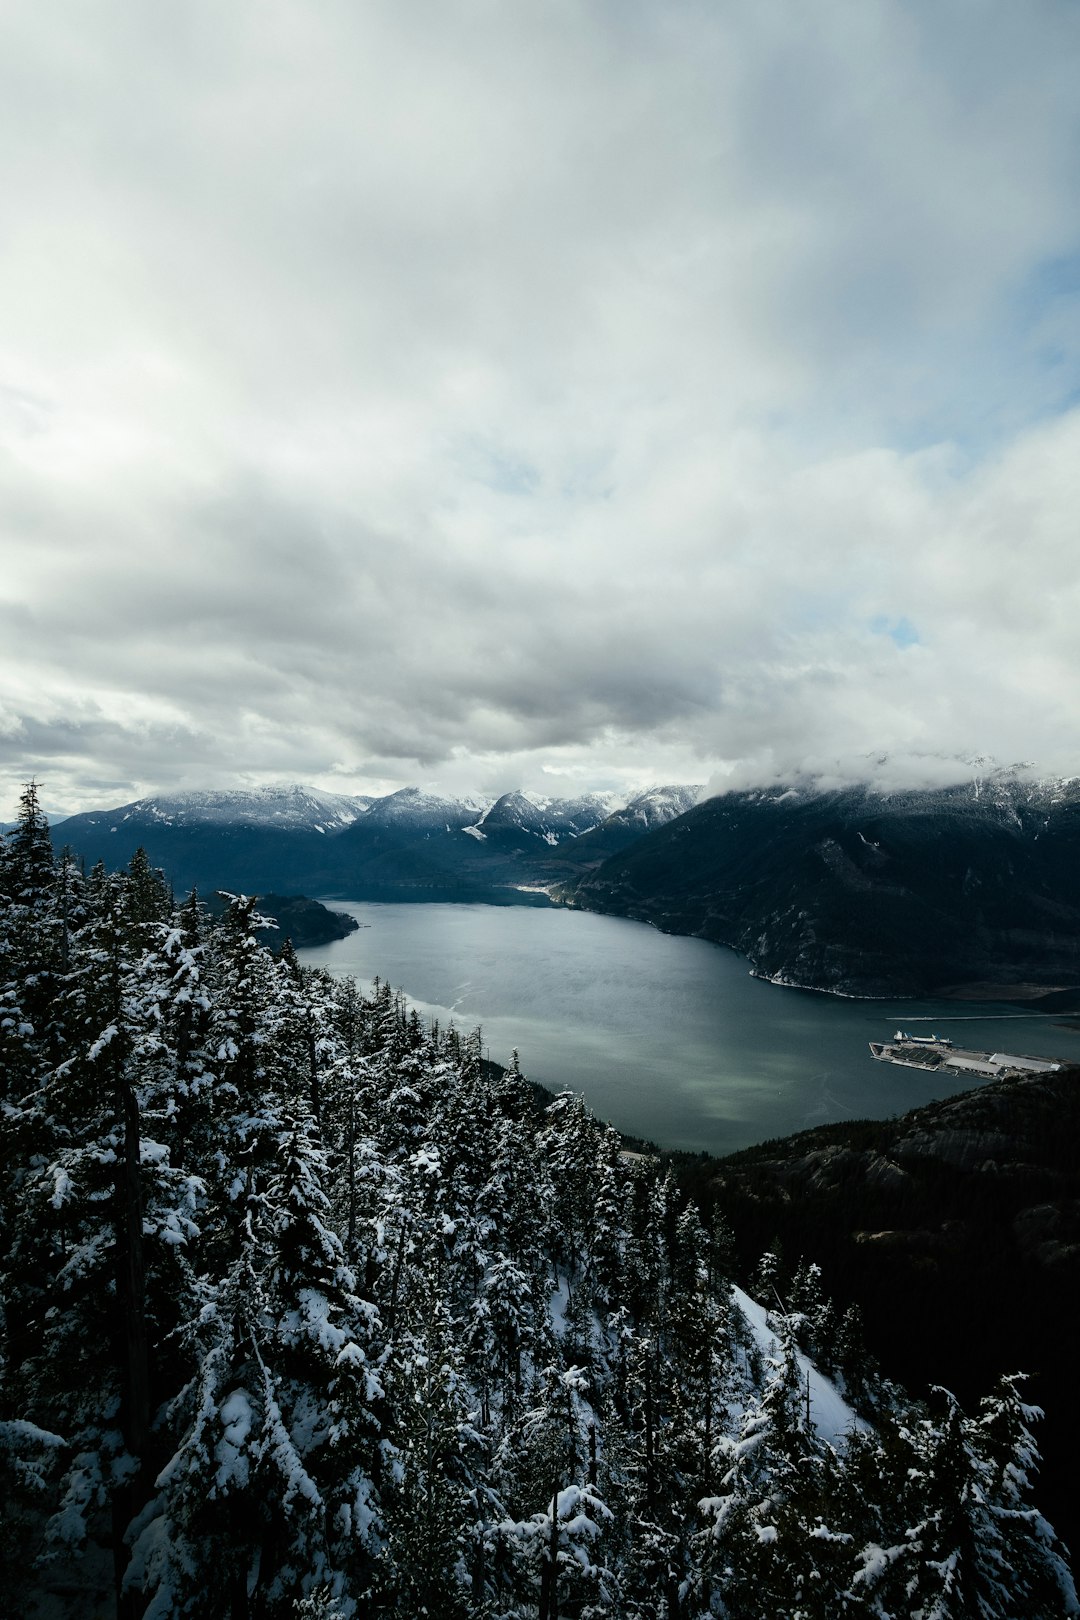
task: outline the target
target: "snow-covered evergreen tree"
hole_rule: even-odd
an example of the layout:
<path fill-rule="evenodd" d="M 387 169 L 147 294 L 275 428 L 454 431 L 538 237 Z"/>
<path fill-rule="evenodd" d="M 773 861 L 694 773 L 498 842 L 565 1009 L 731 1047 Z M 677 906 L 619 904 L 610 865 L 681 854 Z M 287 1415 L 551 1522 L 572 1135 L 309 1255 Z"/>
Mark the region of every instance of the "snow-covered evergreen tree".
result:
<path fill-rule="evenodd" d="M 6 1513 L 0 1539 L 9 1602 L 103 1551 L 114 1557 L 120 1615 L 185 1620 L 291 1620 L 296 1615 L 568 1620 L 833 1620 L 833 1616 L 1046 1620 L 1078 1611 L 1064 1552 L 1031 1502 L 1034 1413 L 1010 1378 L 969 1418 L 950 1400 L 938 1417 L 875 1380 L 853 1312 L 833 1332 L 815 1264 L 803 1260 L 787 1288 L 774 1250 L 756 1274 L 779 1343 L 739 1311 L 732 1235 L 720 1218 L 707 1230 L 668 1172 L 623 1153 L 618 1138 L 569 1093 L 544 1108 L 515 1064 L 503 1075 L 481 1060 L 481 1036 L 428 1028 L 386 983 L 366 994 L 264 947 L 255 902 L 240 896 L 212 923 L 193 895 L 179 906 L 143 856 L 118 875 L 56 863 L 32 785 L 16 833 L 0 845 L 0 1484 Z M 873 1396 L 874 1428 L 824 1435 L 814 1426 L 801 1342 L 832 1366 L 850 1397 Z"/>

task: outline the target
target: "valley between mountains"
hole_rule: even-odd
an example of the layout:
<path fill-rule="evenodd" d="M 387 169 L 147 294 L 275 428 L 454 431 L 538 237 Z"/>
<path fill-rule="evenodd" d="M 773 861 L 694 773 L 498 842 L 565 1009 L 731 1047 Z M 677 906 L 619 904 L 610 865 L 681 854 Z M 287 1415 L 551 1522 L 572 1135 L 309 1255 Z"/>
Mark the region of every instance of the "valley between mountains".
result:
<path fill-rule="evenodd" d="M 179 794 L 73 816 L 57 825 L 56 836 L 87 862 L 122 870 L 140 845 L 182 893 L 190 887 L 373 899 L 567 905 L 646 921 L 668 932 L 697 936 L 745 954 L 754 972 L 779 982 L 851 996 L 941 995 L 1018 1000 L 1051 997 L 1080 984 L 1080 782 L 1034 782 L 1014 773 L 996 772 L 945 788 L 886 793 L 864 785 L 825 790 L 805 785 L 725 793 L 703 800 L 701 787 L 680 785 L 649 789 L 624 802 L 601 792 L 561 801 L 524 793 L 455 799 L 408 788 L 378 799 L 324 794 L 299 787 Z"/>

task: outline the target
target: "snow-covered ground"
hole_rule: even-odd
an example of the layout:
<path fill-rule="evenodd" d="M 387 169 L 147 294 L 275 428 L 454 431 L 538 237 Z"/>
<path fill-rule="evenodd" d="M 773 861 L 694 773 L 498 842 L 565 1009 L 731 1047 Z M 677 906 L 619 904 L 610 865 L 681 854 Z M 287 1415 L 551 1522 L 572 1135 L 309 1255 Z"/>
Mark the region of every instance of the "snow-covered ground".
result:
<path fill-rule="evenodd" d="M 811 1421 L 819 1436 L 829 1444 L 837 1446 L 855 1429 L 868 1429 L 867 1423 L 856 1414 L 832 1382 L 821 1373 L 808 1358 L 799 1353 L 797 1358 L 803 1382 L 809 1376 Z M 779 1347 L 776 1336 L 768 1324 L 766 1309 L 738 1288 L 733 1288 L 734 1301 L 751 1330 L 763 1354 L 774 1357 Z"/>
<path fill-rule="evenodd" d="M 803 1353 L 796 1353 L 803 1385 L 809 1379 L 811 1421 L 820 1439 L 838 1448 L 855 1429 L 866 1430 L 869 1426 L 846 1401 L 836 1386 Z M 734 1303 L 746 1322 L 763 1356 L 767 1358 L 775 1357 L 779 1349 L 777 1337 L 769 1325 L 766 1309 L 736 1286 L 732 1291 Z M 552 1328 L 561 1341 L 566 1335 L 566 1314 L 569 1302 L 569 1284 L 565 1276 L 559 1275 L 548 1304 Z"/>

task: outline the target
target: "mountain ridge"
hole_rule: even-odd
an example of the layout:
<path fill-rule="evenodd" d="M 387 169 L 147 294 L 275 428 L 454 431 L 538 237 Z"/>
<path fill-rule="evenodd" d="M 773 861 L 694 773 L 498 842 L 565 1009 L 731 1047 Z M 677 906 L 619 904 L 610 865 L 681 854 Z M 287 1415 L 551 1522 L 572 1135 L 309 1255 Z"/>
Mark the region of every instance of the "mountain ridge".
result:
<path fill-rule="evenodd" d="M 856 996 L 922 995 L 981 984 L 1051 990 L 1080 983 L 1080 787 L 1074 779 L 1040 784 L 999 777 L 987 793 L 985 783 L 886 793 L 867 788 L 743 790 L 715 796 L 638 840 L 565 888 L 564 903 L 650 922 L 664 931 L 695 936 L 740 950 L 758 975 L 780 983 Z"/>
<path fill-rule="evenodd" d="M 455 798 L 414 787 L 369 800 L 296 787 L 164 796 L 70 818 L 57 824 L 57 837 L 89 861 L 121 868 L 140 845 L 180 890 L 194 886 L 386 900 L 559 904 L 623 916 L 738 950 L 758 976 L 783 984 L 853 996 L 984 995 L 1010 1000 L 1080 985 L 1080 779 L 1034 779 L 1019 772 L 993 769 L 945 787 L 829 786 L 803 781 L 703 796 L 699 787 L 667 784 L 627 797 L 585 792 L 563 801 L 525 792 Z"/>
<path fill-rule="evenodd" d="M 112 809 L 80 813 L 56 823 L 57 838 L 91 863 L 101 860 L 114 869 L 125 866 L 139 846 L 179 889 L 221 887 L 252 892 L 267 889 L 378 898 L 534 900 L 577 869 L 566 848 L 611 821 L 605 854 L 636 836 L 638 826 L 653 825 L 677 812 L 699 790 L 669 787 L 647 789 L 626 799 L 613 793 L 585 792 L 563 799 L 516 791 L 493 798 L 476 795 L 452 797 L 412 786 L 378 797 L 332 795 L 293 784 L 278 788 L 196 791 L 147 797 Z"/>

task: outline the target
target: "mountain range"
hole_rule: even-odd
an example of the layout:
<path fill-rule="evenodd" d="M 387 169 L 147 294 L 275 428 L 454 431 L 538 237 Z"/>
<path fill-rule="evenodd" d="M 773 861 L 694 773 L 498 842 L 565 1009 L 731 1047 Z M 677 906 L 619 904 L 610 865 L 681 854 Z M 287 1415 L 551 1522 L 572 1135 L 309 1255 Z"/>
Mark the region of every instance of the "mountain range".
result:
<path fill-rule="evenodd" d="M 868 787 L 779 789 L 728 793 L 710 799 L 636 841 L 579 880 L 564 896 L 573 905 L 648 921 L 666 931 L 701 937 L 743 952 L 759 975 L 781 982 L 857 996 L 916 995 L 939 992 L 1019 998 L 1080 985 L 1080 782 L 1035 783 L 1000 773 L 988 779 L 932 790 L 883 793 Z"/>
<path fill-rule="evenodd" d="M 194 888 L 346 895 L 355 898 L 397 898 L 523 902 L 569 880 L 695 804 L 701 789 L 688 787 L 651 788 L 624 801 L 609 793 L 586 793 L 567 800 L 514 791 L 494 798 L 451 798 L 409 787 L 382 797 L 336 795 L 296 786 L 250 790 L 191 792 L 142 799 L 115 809 L 73 815 L 57 825 L 56 838 L 91 864 L 100 860 L 113 870 L 125 865 L 142 846 L 153 863 L 163 868 L 178 891 Z"/>
<path fill-rule="evenodd" d="M 954 994 L 1020 999 L 1080 987 L 1080 781 L 1032 782 L 1015 773 L 992 772 L 952 787 L 886 792 L 865 785 L 827 789 L 805 784 L 726 793 L 704 800 L 699 786 L 659 786 L 623 800 L 604 792 L 557 800 L 515 790 L 497 798 L 447 797 L 410 787 L 382 797 L 333 795 L 299 787 L 175 794 L 69 817 L 55 835 L 86 860 L 118 868 L 141 846 L 181 892 L 193 887 L 386 899 L 556 903 L 644 920 L 668 932 L 694 935 L 742 952 L 755 972 L 774 981 L 855 996 Z"/>

